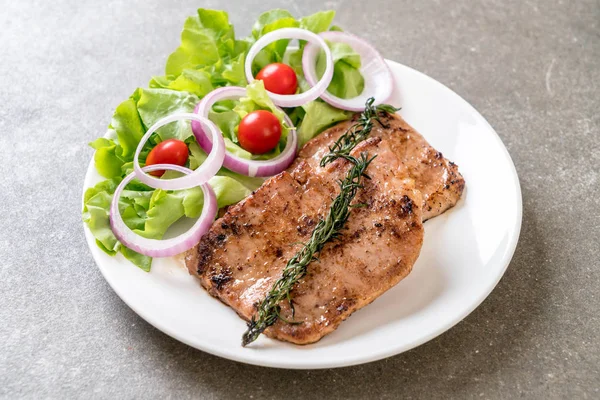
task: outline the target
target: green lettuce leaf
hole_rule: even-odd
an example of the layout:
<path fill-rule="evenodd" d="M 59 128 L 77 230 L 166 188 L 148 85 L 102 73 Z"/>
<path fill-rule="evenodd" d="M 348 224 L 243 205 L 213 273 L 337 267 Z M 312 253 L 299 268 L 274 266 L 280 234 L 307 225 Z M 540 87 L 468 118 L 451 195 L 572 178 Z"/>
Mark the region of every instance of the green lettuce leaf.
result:
<path fill-rule="evenodd" d="M 335 15 L 335 11 L 330 10 L 328 11 L 324 11 L 318 12 L 314 14 L 300 19 L 300 27 L 311 31 L 315 33 L 320 33 L 328 30 L 333 21 Z"/>
<path fill-rule="evenodd" d="M 149 84 L 149 88 L 160 88 L 169 89 L 177 91 L 183 91 L 191 93 L 199 97 L 202 97 L 211 92 L 214 88 L 211 75 L 207 72 L 203 70 L 184 69 L 180 75 L 176 77 L 172 75 L 160 77 L 153 77 Z"/>
<path fill-rule="evenodd" d="M 95 149 L 94 157 L 95 167 L 99 174 L 106 178 L 121 177 L 121 168 L 125 162 L 122 156 L 123 152 L 121 146 L 111 139 L 100 138 L 90 143 L 90 146 Z"/>
<path fill-rule="evenodd" d="M 224 11 L 199 9 L 197 15 L 187 18 L 181 36 L 181 44 L 168 58 L 165 70 L 168 79 L 174 80 L 186 70 L 203 70 L 210 74 L 212 83 L 217 83 L 223 79 L 233 84 L 242 82 L 240 74 L 231 71 L 232 67 L 235 71 L 235 63 L 244 62 L 239 56 L 247 51 L 249 47 L 249 42 L 236 40 L 233 26 L 229 22 L 228 14 Z"/>
<path fill-rule="evenodd" d="M 130 249 L 125 246 L 121 246 L 119 250 L 123 254 L 125 258 L 138 267 L 144 271 L 149 272 L 151 268 L 152 258 L 141 254 L 134 251 Z"/>
<path fill-rule="evenodd" d="M 82 215 L 83 220 L 88 226 L 95 238 L 98 246 L 109 255 L 114 255 L 120 251 L 131 261 L 136 265 L 144 270 L 148 271 L 150 267 L 151 258 L 140 254 L 133 251 L 120 244 L 111 229 L 109 217 L 109 211 L 112 200 L 113 194 L 122 178 L 113 178 L 99 183 L 93 187 L 86 190 L 84 197 L 84 207 Z M 134 205 L 149 203 L 144 201 L 136 200 L 144 197 L 148 199 L 152 192 L 139 191 L 144 187 L 139 185 L 127 185 L 139 190 L 129 191 L 125 190 L 122 197 L 119 200 L 119 208 L 123 219 L 126 225 L 133 229 L 139 228 L 144 223 L 142 218 Z"/>
<path fill-rule="evenodd" d="M 272 26 L 280 21 L 290 19 L 294 19 L 293 15 L 289 11 L 282 9 L 273 9 L 265 12 L 260 15 L 255 23 L 252 28 L 252 35 L 254 39 L 258 39 L 266 33 L 272 31 L 272 29 L 267 31 L 267 26 Z"/>
<path fill-rule="evenodd" d="M 352 113 L 332 107 L 332 106 L 319 100 L 316 100 L 301 106 L 305 114 L 298 131 L 299 146 L 301 146 L 321 132 L 339 122 L 351 119 Z"/>
<path fill-rule="evenodd" d="M 188 18 L 185 22 L 181 37 L 181 45 L 168 58 L 165 70 L 166 75 L 173 75 L 178 76 L 185 69 L 212 64 L 218 61 L 220 57 L 218 46 L 214 36 L 214 32 L 209 28 L 204 28 L 199 15 Z"/>
<path fill-rule="evenodd" d="M 199 99 L 195 96 L 186 92 L 166 89 L 139 89 L 134 93 L 133 97 L 136 101 L 138 113 L 145 127 L 150 127 L 162 118 L 174 113 L 192 112 Z M 193 135 L 191 128 L 190 122 L 185 119 L 165 125 L 156 131 L 161 141 L 174 138 L 184 141 Z"/>
<path fill-rule="evenodd" d="M 115 255 L 119 248 L 119 244 L 111 229 L 109 219 L 109 209 L 112 198 L 112 194 L 122 179 L 120 177 L 101 182 L 95 186 L 86 190 L 84 197 L 84 206 L 82 218 L 95 238 L 98 245 L 102 250 L 111 255 Z"/>
<path fill-rule="evenodd" d="M 135 100 L 133 98 L 129 98 L 117 107 L 111 121 L 110 127 L 115 130 L 117 135 L 119 144 L 122 148 L 121 155 L 124 157 L 129 157 L 133 155 L 139 142 L 145 133 L 145 130 L 142 124 Z"/>
<path fill-rule="evenodd" d="M 331 50 L 334 66 L 334 72 L 332 80 L 328 88 L 329 92 L 338 97 L 346 99 L 355 97 L 361 94 L 364 88 L 364 78 L 359 70 L 361 64 L 360 55 L 353 50 L 351 46 L 345 43 L 328 43 Z M 326 61 L 323 53 L 321 53 L 317 61 L 316 68 L 317 76 L 321 77 L 325 71 Z"/>
<path fill-rule="evenodd" d="M 222 79 L 226 81 L 226 84 L 234 86 L 245 86 L 247 82 L 244 69 L 245 61 L 245 53 L 240 53 L 236 58 L 232 59 L 230 63 L 225 65 L 221 74 Z"/>

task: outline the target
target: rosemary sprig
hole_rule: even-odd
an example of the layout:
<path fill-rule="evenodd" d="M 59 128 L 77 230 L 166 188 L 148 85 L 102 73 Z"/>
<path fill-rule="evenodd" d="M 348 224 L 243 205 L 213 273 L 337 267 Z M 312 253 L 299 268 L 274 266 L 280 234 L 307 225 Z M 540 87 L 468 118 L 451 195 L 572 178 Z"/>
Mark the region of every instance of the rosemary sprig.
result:
<path fill-rule="evenodd" d="M 282 318 L 280 303 L 285 300 L 289 301 L 293 319 L 295 312 L 291 292 L 295 284 L 306 274 L 308 265 L 313 261 L 317 260 L 316 254 L 320 252 L 328 241 L 338 238 L 341 230 L 349 218 L 351 208 L 365 206 L 362 204 L 350 205 L 358 191 L 362 186 L 360 182 L 361 177 L 369 178 L 364 172 L 376 156 L 369 158 L 366 153 L 362 153 L 357 159 L 350 154 L 357 144 L 366 139 L 372 129 L 375 120 L 385 127 L 380 118 L 379 112 L 393 113 L 400 110 L 390 105 L 384 104 L 373 106 L 374 98 L 369 98 L 366 102 L 364 111 L 353 125 L 329 148 L 330 152 L 322 158 L 320 165 L 324 167 L 338 158 L 344 158 L 353 164 L 343 181 L 339 181 L 341 191 L 333 201 L 325 219 L 321 219 L 315 228 L 309 240 L 294 257 L 290 259 L 283 270 L 282 275 L 275 283 L 258 307 L 258 311 L 248 324 L 248 328 L 242 338 L 242 345 L 245 346 L 257 339 L 260 334 L 279 319 L 289 323 L 297 323 Z"/>
<path fill-rule="evenodd" d="M 373 106 L 375 99 L 372 97 L 366 100 L 365 109 L 361 114 L 356 123 L 354 124 L 339 138 L 335 142 L 329 149 L 330 152 L 321 159 L 320 166 L 324 167 L 338 158 L 348 156 L 357 144 L 366 139 L 372 130 L 374 121 L 378 122 L 385 127 L 381 121 L 378 112 L 383 111 L 389 113 L 394 113 L 400 109 L 387 104 Z"/>
<path fill-rule="evenodd" d="M 338 237 L 350 214 L 351 203 L 361 185 L 360 180 L 362 176 L 368 177 L 364 172 L 375 157 L 369 158 L 365 152 L 357 158 L 347 155 L 338 155 L 354 163 L 345 178 L 339 182 L 341 191 L 333 201 L 325 219 L 321 219 L 315 228 L 309 240 L 295 256 L 289 260 L 284 269 L 282 275 L 275 283 L 265 298 L 260 304 L 257 312 L 248 324 L 248 328 L 242 339 L 242 345 L 245 346 L 257 339 L 260 334 L 279 319 L 285 320 L 280 314 L 281 309 L 279 303 L 287 299 L 292 309 L 292 318 L 294 314 L 293 303 L 290 294 L 293 287 L 307 272 L 307 267 L 312 261 L 316 260 L 316 256 L 327 242 Z"/>

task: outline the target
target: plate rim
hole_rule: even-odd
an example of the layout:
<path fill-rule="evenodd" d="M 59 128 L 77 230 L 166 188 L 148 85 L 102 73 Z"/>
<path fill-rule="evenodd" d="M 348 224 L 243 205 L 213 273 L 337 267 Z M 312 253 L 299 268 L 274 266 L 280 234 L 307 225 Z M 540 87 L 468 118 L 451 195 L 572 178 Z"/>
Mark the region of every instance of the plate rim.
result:
<path fill-rule="evenodd" d="M 467 101 L 454 91 L 442 83 L 426 74 L 400 63 L 385 58 L 386 63 L 392 67 L 396 66 L 408 70 L 437 85 L 468 107 L 473 113 L 493 134 L 494 139 L 501 149 L 508 162 L 512 180 L 515 184 L 515 192 L 516 216 L 509 240 L 502 261 L 503 265 L 495 280 L 486 287 L 478 298 L 462 312 L 458 314 L 448 322 L 440 325 L 429 334 L 420 337 L 407 344 L 396 347 L 392 346 L 365 356 L 353 358 L 351 356 L 337 361 L 327 361 L 316 364 L 312 362 L 302 363 L 279 360 L 266 361 L 247 356 L 244 352 L 234 353 L 230 351 L 222 351 L 218 348 L 191 342 L 174 331 L 167 324 L 162 324 L 151 315 L 143 310 L 135 307 L 116 289 L 116 285 L 99 260 L 99 252 L 94 251 L 95 239 L 84 222 L 82 222 L 87 243 L 95 263 L 106 281 L 119 298 L 133 311 L 153 327 L 174 339 L 191 347 L 219 357 L 246 364 L 272 368 L 295 369 L 314 369 L 337 368 L 370 363 L 403 353 L 419 346 L 441 335 L 462 321 L 487 299 L 491 293 L 505 274 L 516 250 L 522 227 L 522 192 L 519 178 L 516 168 L 508 150 L 495 130 L 483 116 Z M 87 171 L 82 192 L 82 206 L 86 189 Z M 93 156 L 88 164 L 87 172 L 93 167 L 94 159 Z"/>

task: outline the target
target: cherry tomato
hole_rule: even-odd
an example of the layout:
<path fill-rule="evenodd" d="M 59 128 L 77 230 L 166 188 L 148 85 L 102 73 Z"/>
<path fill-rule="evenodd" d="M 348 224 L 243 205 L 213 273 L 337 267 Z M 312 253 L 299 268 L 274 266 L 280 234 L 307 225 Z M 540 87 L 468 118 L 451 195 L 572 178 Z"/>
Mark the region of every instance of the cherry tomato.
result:
<path fill-rule="evenodd" d="M 259 110 L 247 114 L 242 120 L 238 129 L 238 137 L 241 147 L 254 154 L 263 154 L 268 152 L 276 147 L 281 137 L 281 124 L 277 117 L 271 112 L 263 110 Z"/>
<path fill-rule="evenodd" d="M 181 166 L 185 165 L 188 159 L 188 147 L 184 142 L 176 139 L 169 139 L 159 143 L 153 148 L 148 155 L 146 161 L 146 165 L 165 164 L 172 164 Z M 159 170 L 150 172 L 151 175 L 159 177 L 163 175 L 165 171 L 163 170 Z"/>
<path fill-rule="evenodd" d="M 290 95 L 295 93 L 298 85 L 297 81 L 297 77 L 293 69 L 288 65 L 281 63 L 273 63 L 266 66 L 257 74 L 256 79 L 263 81 L 266 89 L 273 93 L 284 95 Z"/>

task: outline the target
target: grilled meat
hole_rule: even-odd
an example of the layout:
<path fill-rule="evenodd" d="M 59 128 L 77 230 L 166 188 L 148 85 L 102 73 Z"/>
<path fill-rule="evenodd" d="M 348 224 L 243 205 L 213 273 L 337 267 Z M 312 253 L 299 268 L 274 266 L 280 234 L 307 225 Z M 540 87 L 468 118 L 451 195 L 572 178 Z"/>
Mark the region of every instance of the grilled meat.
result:
<path fill-rule="evenodd" d="M 454 206 L 465 184 L 455 165 L 445 159 L 399 117 L 386 117 L 382 120 L 389 128 L 374 127 L 370 138 L 357 146 L 352 152 L 356 157 L 362 152 L 377 156 L 366 171 L 371 179 L 366 179 L 354 202 L 363 206 L 354 208 L 340 238 L 325 245 L 317 261 L 310 264 L 306 275 L 295 286 L 292 292 L 295 316 L 286 302 L 281 304 L 281 317 L 300 323 L 290 324 L 280 320 L 264 332 L 267 336 L 299 344 L 313 343 L 337 328 L 342 321 L 395 285 L 409 273 L 419 254 L 423 239 L 423 220 L 434 216 Z M 339 159 L 325 167 L 320 167 L 319 162 L 330 146 L 350 125 L 350 121 L 332 128 L 311 141 L 302 149 L 298 158 L 288 170 L 268 180 L 253 194 L 228 210 L 222 218 L 218 219 L 197 246 L 186 253 L 186 264 L 191 274 L 196 275 L 209 293 L 233 308 L 242 318 L 249 320 L 256 311 L 256 307 L 269 291 L 288 261 L 309 238 L 316 224 L 327 212 L 332 200 L 340 191 L 337 181 L 345 176 L 351 165 L 345 159 Z"/>

